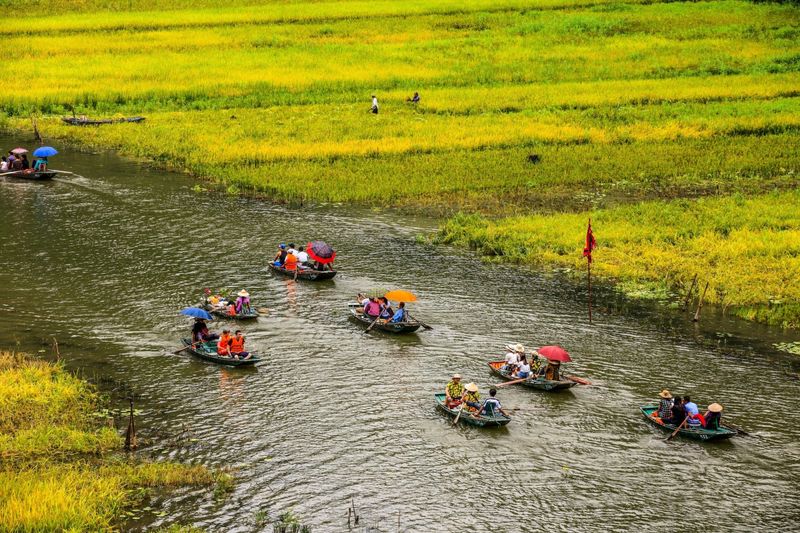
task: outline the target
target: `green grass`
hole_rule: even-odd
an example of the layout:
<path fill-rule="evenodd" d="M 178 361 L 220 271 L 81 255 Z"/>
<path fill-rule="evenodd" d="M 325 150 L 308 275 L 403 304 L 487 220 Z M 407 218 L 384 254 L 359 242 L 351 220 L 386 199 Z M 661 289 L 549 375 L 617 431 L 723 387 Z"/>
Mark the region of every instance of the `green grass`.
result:
<path fill-rule="evenodd" d="M 483 255 L 508 261 L 565 267 L 582 276 L 587 266 L 582 251 L 587 219 L 591 218 L 598 247 L 594 253 L 593 274 L 602 279 L 625 282 L 620 286 L 630 293 L 641 292 L 640 297 L 660 291 L 664 295 L 676 288 L 684 295 L 696 274 L 701 286 L 710 283 L 706 299 L 733 314 L 783 327 L 800 328 L 800 283 L 800 190 L 746 197 L 705 198 L 697 200 L 654 201 L 581 213 L 521 216 L 492 220 L 473 215 L 458 215 L 445 223 L 438 237 L 440 241 L 468 246 Z"/>
<path fill-rule="evenodd" d="M 142 488 L 193 485 L 230 484 L 229 476 L 200 466 L 132 461 L 112 453 L 121 449 L 122 440 L 114 429 L 100 424 L 95 414 L 100 404 L 100 398 L 90 385 L 66 372 L 63 367 L 14 353 L 0 352 L 0 531 L 97 531 L 117 528 L 124 511 L 133 506 L 143 495 Z"/>
<path fill-rule="evenodd" d="M 493 217 L 535 213 L 555 216 L 588 209 L 610 210 L 657 199 L 692 199 L 738 195 L 755 198 L 797 188 L 800 123 L 800 12 L 795 5 L 724 0 L 704 2 L 612 2 L 604 0 L 396 1 L 235 1 L 226 4 L 203 0 L 190 9 L 175 1 L 21 0 L 37 23 L 0 28 L 0 48 L 6 69 L 28 75 L 6 77 L 0 97 L 0 127 L 29 130 L 32 114 L 49 143 L 70 142 L 83 147 L 112 148 L 168 168 L 188 171 L 229 193 L 256 194 L 287 202 L 352 202 L 407 208 L 447 216 L 462 211 Z M 764 299 L 736 312 L 754 319 L 794 325 L 798 301 L 785 300 L 777 311 Z M 84 128 L 63 126 L 57 117 L 74 113 L 95 116 L 147 115 L 146 123 Z M 378 116 L 367 113 L 371 93 L 378 94 L 382 108 Z M 620 288 L 642 285 L 620 273 Z M 415 90 L 423 97 L 416 107 L 404 101 Z M 535 166 L 526 160 L 533 153 L 542 159 Z"/>

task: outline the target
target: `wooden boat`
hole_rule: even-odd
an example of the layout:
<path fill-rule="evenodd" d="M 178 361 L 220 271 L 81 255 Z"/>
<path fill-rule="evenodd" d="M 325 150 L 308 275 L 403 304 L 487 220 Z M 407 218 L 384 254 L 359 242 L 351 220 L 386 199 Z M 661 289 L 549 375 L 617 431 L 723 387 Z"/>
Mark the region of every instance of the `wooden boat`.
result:
<path fill-rule="evenodd" d="M 3 172 L 0 176 L 12 178 L 32 180 L 48 180 L 54 178 L 58 172 L 52 171 L 38 171 L 28 170 L 22 170 Z"/>
<path fill-rule="evenodd" d="M 127 117 L 116 119 L 104 119 L 94 120 L 86 118 L 72 117 L 62 117 L 62 121 L 70 125 L 84 126 L 89 125 L 98 125 L 118 123 L 138 123 L 144 121 L 146 117 L 137 116 L 135 117 Z"/>
<path fill-rule="evenodd" d="M 181 340 L 185 346 L 190 346 L 187 350 L 193 355 L 201 359 L 223 365 L 236 367 L 251 366 L 263 360 L 254 352 L 250 352 L 254 355 L 249 359 L 243 360 L 219 356 L 216 351 L 216 342 L 212 341 L 191 346 L 193 342 L 188 337 Z"/>
<path fill-rule="evenodd" d="M 316 281 L 332 279 L 336 275 L 337 271 L 333 271 L 327 270 L 323 271 L 311 269 L 301 269 L 296 274 L 297 278 L 310 281 Z M 271 263 L 267 266 L 273 271 L 284 275 L 288 277 L 295 278 L 295 271 L 291 271 Z"/>
<path fill-rule="evenodd" d="M 517 384 L 538 390 L 547 391 L 557 391 L 571 388 L 578 383 L 569 379 L 553 380 L 549 380 L 540 375 Z M 487 363 L 492 373 L 507 381 L 518 379 L 512 376 L 501 368 L 505 365 L 505 361 L 492 361 Z"/>
<path fill-rule="evenodd" d="M 421 324 L 415 320 L 411 319 L 404 322 L 391 323 L 387 323 L 381 320 L 375 323 L 371 330 L 379 330 L 397 334 L 411 333 L 417 330 L 421 327 Z M 374 323 L 374 318 L 364 315 L 363 312 L 357 310 L 357 306 L 350 306 L 350 310 L 352 317 L 362 324 L 368 326 Z"/>
<path fill-rule="evenodd" d="M 723 425 L 718 429 L 713 429 L 697 428 L 685 426 L 679 430 L 678 435 L 696 440 L 705 441 L 713 441 L 729 439 L 737 434 L 736 430 L 726 427 Z M 676 427 L 674 424 L 664 423 L 657 415 L 657 406 L 644 406 L 640 408 L 642 413 L 648 422 L 657 427 L 667 432 L 671 433 L 675 431 Z"/>
<path fill-rule="evenodd" d="M 459 422 L 479 427 L 498 427 L 507 425 L 511 421 L 510 417 L 502 416 L 503 415 L 490 417 L 485 415 L 475 416 L 464 410 L 459 418 Z M 445 399 L 446 395 L 443 393 L 436 393 L 435 396 L 437 407 L 446 413 L 453 419 L 459 414 L 459 408 L 451 409 L 445 405 Z"/>
<path fill-rule="evenodd" d="M 206 305 L 202 307 L 211 314 L 220 318 L 223 318 L 237 320 L 247 320 L 259 318 L 260 314 L 256 310 L 251 308 L 251 311 L 248 313 L 238 313 L 235 315 L 230 315 L 226 308 L 214 308 L 210 305 Z"/>

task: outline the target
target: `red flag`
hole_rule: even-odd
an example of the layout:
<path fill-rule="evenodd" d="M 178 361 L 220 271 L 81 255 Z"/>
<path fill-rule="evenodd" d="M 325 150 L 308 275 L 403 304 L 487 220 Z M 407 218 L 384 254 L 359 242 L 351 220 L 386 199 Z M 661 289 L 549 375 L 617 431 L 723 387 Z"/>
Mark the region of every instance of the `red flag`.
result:
<path fill-rule="evenodd" d="M 592 250 L 596 248 L 597 244 L 592 231 L 591 224 L 590 219 L 589 222 L 586 236 L 585 245 L 583 252 L 583 256 L 587 258 L 589 263 L 593 262 L 592 261 Z"/>

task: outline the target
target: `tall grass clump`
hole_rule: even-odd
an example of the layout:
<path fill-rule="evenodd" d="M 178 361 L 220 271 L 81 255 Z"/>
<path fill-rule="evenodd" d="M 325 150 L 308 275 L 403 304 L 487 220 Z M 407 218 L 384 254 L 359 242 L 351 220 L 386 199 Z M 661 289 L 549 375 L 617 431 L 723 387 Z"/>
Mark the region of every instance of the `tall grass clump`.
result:
<path fill-rule="evenodd" d="M 228 476 L 199 466 L 131 461 L 113 453 L 121 449 L 122 441 L 116 430 L 100 423 L 96 417 L 101 399 L 90 385 L 65 371 L 63 367 L 16 353 L 0 352 L 0 531 L 94 531 L 115 529 L 119 524 L 121 512 L 141 498 L 143 488 L 212 484 L 220 480 L 228 483 Z"/>

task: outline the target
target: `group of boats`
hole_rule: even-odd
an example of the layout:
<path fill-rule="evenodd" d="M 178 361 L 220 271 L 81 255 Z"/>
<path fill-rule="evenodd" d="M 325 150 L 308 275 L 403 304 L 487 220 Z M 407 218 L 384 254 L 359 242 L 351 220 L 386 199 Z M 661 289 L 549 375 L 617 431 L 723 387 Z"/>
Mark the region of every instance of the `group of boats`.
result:
<path fill-rule="evenodd" d="M 523 379 L 518 378 L 509 370 L 506 360 L 491 360 L 486 363 L 490 373 L 503 381 L 494 387 L 514 385 L 547 393 L 556 393 L 580 385 L 589 386 L 591 382 L 583 378 L 557 371 L 553 373 L 537 372 Z M 365 327 L 367 332 L 375 330 L 393 334 L 410 334 L 422 328 L 429 329 L 433 328 L 408 313 L 403 321 L 397 322 L 366 315 L 362 302 L 350 302 L 348 306 L 351 318 L 357 323 Z M 693 427 L 677 427 L 654 416 L 657 406 L 647 405 L 640 408 L 643 415 L 648 422 L 661 430 L 699 441 L 710 441 L 728 439 L 741 431 L 720 424 L 719 430 Z M 447 405 L 445 393 L 435 393 L 435 405 L 455 422 L 481 428 L 495 428 L 508 425 L 512 418 L 496 411 L 489 415 L 469 413 L 458 407 L 452 408 Z M 264 359 L 254 352 L 250 359 L 235 359 L 218 355 L 215 342 L 192 344 L 192 339 L 186 338 L 182 340 L 185 349 L 200 359 L 227 366 L 237 367 L 254 366 Z M 318 270 L 311 268 L 288 270 L 271 262 L 268 267 L 274 274 L 298 280 L 309 281 L 331 280 L 337 275 L 337 270 Z M 234 320 L 249 320 L 261 315 L 257 309 L 250 308 L 245 312 L 232 314 L 223 306 L 211 306 L 206 298 L 201 307 L 216 317 Z M 545 346 L 533 352 L 551 364 L 571 361 L 565 350 L 555 346 Z M 391 301 L 406 302 L 416 301 L 416 297 L 407 291 L 394 291 L 374 290 L 367 293 L 370 298 L 399 298 Z"/>

